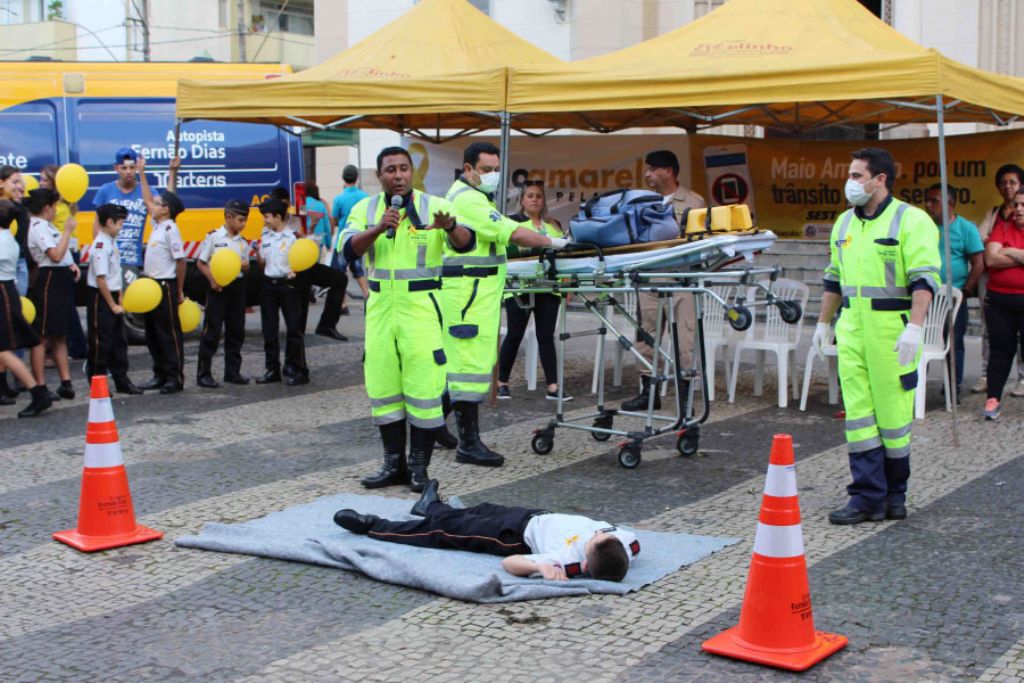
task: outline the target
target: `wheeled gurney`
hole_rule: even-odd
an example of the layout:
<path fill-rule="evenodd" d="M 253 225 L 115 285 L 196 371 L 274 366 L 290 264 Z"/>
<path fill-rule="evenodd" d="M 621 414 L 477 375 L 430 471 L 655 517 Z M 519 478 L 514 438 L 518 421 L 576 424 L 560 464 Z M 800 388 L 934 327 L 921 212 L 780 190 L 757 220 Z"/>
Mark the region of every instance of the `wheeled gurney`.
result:
<path fill-rule="evenodd" d="M 629 469 L 639 466 L 643 441 L 672 432 L 677 434 L 676 449 L 685 457 L 698 452 L 700 427 L 710 415 L 704 359 L 704 316 L 708 297 L 722 307 L 731 327 L 739 332 L 750 328 L 756 307 L 777 306 L 782 320 L 793 325 L 803 316 L 799 303 L 774 297 L 771 284 L 779 277 L 779 268 L 753 267 L 753 256 L 773 246 L 776 236 L 770 231 L 755 230 L 605 249 L 586 244 L 574 244 L 559 253 L 548 249 L 533 257 L 513 259 L 508 265 L 505 293 L 525 297 L 538 293 L 571 294 L 601 323 L 596 329 L 569 332 L 566 305 L 561 306 L 559 326 L 558 396 L 555 419 L 534 433 L 531 446 L 539 456 L 552 452 L 556 428 L 587 430 L 596 441 L 606 441 L 613 436 L 626 437 L 618 453 L 619 464 Z M 608 408 L 604 402 L 605 346 L 609 335 L 650 373 L 653 384 L 646 412 L 634 412 Z M 565 345 L 570 338 L 598 335 L 596 362 L 599 366 L 595 412 L 566 419 L 563 400 Z M 696 318 L 692 367 L 679 368 L 680 344 L 672 297 L 681 291 L 694 294 Z M 622 300 L 630 294 L 651 293 L 659 298 L 655 338 L 643 331 L 637 311 L 626 310 Z M 674 415 L 660 415 L 653 410 L 655 394 L 663 382 L 670 382 L 674 391 Z M 612 322 L 612 309 L 622 317 L 622 327 L 632 327 L 636 338 L 642 337 L 656 352 L 650 362 L 637 351 L 633 340 Z M 721 285 L 739 285 L 737 298 L 727 301 L 712 288 Z M 615 428 L 617 416 L 642 420 L 641 429 Z M 693 404 L 698 381 L 701 388 L 701 414 L 694 415 Z M 747 303 L 744 290 L 754 286 L 762 295 Z M 672 347 L 667 351 L 657 342 L 667 330 Z"/>

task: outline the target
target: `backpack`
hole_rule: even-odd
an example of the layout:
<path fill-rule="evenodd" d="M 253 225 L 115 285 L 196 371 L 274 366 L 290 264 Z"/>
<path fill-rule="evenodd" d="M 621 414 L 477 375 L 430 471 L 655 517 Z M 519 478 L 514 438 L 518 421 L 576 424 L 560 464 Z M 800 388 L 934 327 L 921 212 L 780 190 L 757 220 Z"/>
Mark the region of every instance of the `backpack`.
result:
<path fill-rule="evenodd" d="M 582 205 L 577 216 L 569 221 L 573 242 L 592 243 L 602 247 L 608 247 L 675 239 L 680 238 L 680 228 L 675 218 L 673 206 L 665 203 L 662 195 L 646 190 L 634 190 L 627 188 L 604 193 L 592 198 Z"/>

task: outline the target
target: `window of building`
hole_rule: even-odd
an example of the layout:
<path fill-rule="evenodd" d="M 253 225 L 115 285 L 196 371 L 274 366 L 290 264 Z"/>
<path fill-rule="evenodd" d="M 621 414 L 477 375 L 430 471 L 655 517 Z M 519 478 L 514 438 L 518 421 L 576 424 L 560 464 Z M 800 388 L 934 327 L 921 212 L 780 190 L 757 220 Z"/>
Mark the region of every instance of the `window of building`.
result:
<path fill-rule="evenodd" d="M 314 36 L 314 1 L 310 0 L 259 0 L 257 7 L 259 12 L 254 12 L 253 19 L 254 27 L 259 26 L 258 30 L 266 30 L 287 32 Z"/>
<path fill-rule="evenodd" d="M 482 12 L 489 15 L 490 13 L 490 0 L 470 0 L 470 4 L 471 4 Z"/>
<path fill-rule="evenodd" d="M 228 27 L 230 19 L 229 16 L 229 11 L 228 0 L 218 0 L 218 24 L 220 28 L 224 28 Z"/>
<path fill-rule="evenodd" d="M 44 0 L 0 0 L 0 25 L 9 25 L 43 21 L 44 17 Z"/>

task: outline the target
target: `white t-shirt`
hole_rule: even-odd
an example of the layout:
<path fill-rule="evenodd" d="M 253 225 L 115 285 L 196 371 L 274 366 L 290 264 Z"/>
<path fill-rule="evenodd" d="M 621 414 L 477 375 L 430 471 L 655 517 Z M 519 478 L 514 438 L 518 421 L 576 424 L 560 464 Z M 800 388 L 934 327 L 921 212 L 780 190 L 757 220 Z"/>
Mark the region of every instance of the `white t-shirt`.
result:
<path fill-rule="evenodd" d="M 10 229 L 0 229 L 0 282 L 7 281 L 15 281 L 17 272 L 17 262 L 20 257 L 20 249 L 15 237 L 11 233 Z"/>
<path fill-rule="evenodd" d="M 160 280 L 167 280 L 176 278 L 177 272 L 176 268 L 177 260 L 185 257 L 182 238 L 178 228 L 171 219 L 157 223 L 154 227 L 148 241 L 144 259 L 143 271 L 146 276 Z"/>
<path fill-rule="evenodd" d="M 61 260 L 57 262 L 51 260 L 46 252 L 50 249 L 58 247 L 62 234 L 52 223 L 40 217 L 34 216 L 31 218 L 27 243 L 31 255 L 40 268 L 53 267 L 65 267 L 70 266 L 74 263 L 70 248 L 66 250 Z"/>
<path fill-rule="evenodd" d="M 570 578 L 582 572 L 582 565 L 586 561 L 585 550 L 585 543 L 598 531 L 606 531 L 615 536 L 623 543 L 631 562 L 641 549 L 635 534 L 627 530 L 616 527 L 604 521 L 600 521 L 581 516 L 556 513 L 548 513 L 535 516 L 528 523 L 524 533 L 524 541 L 534 553 L 524 557 L 540 564 L 554 564 L 562 567 Z"/>
<path fill-rule="evenodd" d="M 116 239 L 101 231 L 100 231 L 94 241 L 90 251 L 90 260 L 87 277 L 87 285 L 92 288 L 98 288 L 97 277 L 104 275 L 108 289 L 112 292 L 120 291 L 122 287 L 122 273 L 120 253 L 117 246 Z"/>

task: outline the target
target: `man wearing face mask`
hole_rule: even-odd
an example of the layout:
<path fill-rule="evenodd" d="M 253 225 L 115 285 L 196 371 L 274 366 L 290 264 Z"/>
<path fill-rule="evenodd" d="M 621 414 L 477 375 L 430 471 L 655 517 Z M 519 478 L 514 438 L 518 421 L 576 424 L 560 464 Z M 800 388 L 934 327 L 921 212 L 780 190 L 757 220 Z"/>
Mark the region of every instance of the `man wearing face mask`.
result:
<path fill-rule="evenodd" d="M 500 174 L 500 150 L 491 143 L 474 142 L 464 150 L 463 172 L 448 191 L 447 198 L 453 205 L 460 223 L 468 225 L 476 234 L 476 246 L 468 253 L 458 253 L 446 246 L 443 273 L 445 280 L 442 296 L 444 302 L 445 350 L 448 360 L 448 388 L 456 415 L 459 437 L 456 460 L 463 463 L 487 466 L 501 466 L 505 458 L 482 444 L 479 435 L 479 406 L 489 394 L 493 368 L 496 363 L 503 291 L 506 271 L 506 249 L 510 242 L 522 247 L 562 249 L 568 242 L 565 238 L 551 237 L 523 227 L 499 213 L 494 201 L 495 193 L 505 191 Z"/>
<path fill-rule="evenodd" d="M 830 321 L 842 305 L 836 332 L 840 376 L 846 414 L 845 428 L 852 479 L 847 506 L 829 514 L 830 523 L 845 525 L 907 517 L 905 498 L 910 470 L 909 457 L 917 363 L 923 340 L 923 324 L 932 298 L 940 285 L 940 262 L 937 231 L 927 213 L 894 198 L 891 193 L 896 167 L 889 153 L 876 147 L 853 151 L 845 193 L 853 207 L 839 216 L 831 232 L 830 265 L 825 269 L 823 304 L 812 342 L 820 351 L 827 341 Z"/>

